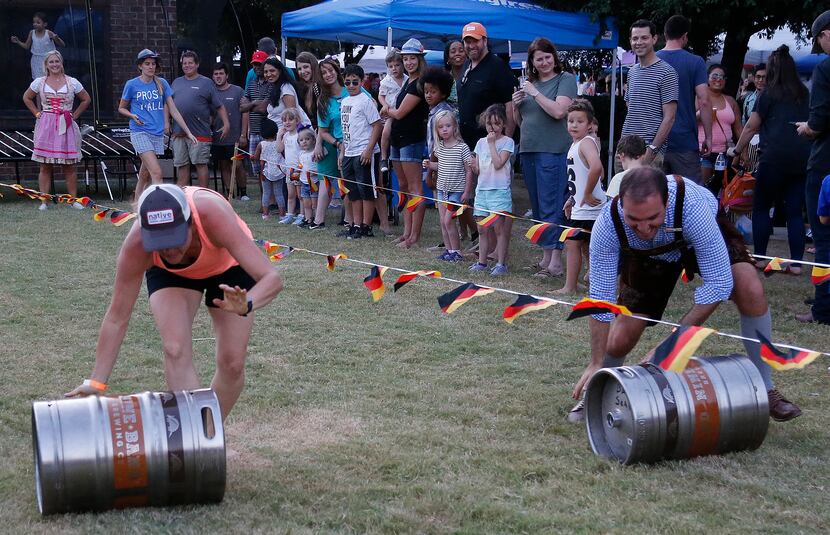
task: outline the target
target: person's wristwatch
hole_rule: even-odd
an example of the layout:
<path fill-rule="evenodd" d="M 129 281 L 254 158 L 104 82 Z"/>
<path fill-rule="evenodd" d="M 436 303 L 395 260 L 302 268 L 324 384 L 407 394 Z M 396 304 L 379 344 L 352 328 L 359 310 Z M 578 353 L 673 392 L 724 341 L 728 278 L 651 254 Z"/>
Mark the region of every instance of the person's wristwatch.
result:
<path fill-rule="evenodd" d="M 240 314 L 240 316 L 245 317 L 247 317 L 250 312 L 252 312 L 253 308 L 253 300 L 249 298 L 247 302 L 247 309 L 245 313 L 244 314 Z"/>
<path fill-rule="evenodd" d="M 653 144 L 649 144 L 648 143 L 647 148 L 651 150 L 653 154 L 657 154 L 658 150 L 658 147 Z"/>

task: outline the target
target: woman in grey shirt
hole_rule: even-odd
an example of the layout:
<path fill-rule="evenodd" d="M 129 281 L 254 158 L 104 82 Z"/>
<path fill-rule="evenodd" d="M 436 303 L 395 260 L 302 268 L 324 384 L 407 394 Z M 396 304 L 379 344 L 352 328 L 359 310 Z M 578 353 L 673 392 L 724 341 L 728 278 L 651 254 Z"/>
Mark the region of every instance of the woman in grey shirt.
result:
<path fill-rule="evenodd" d="M 567 153 L 572 141 L 567 131 L 567 109 L 577 94 L 576 78 L 571 74 L 563 71 L 561 62 L 554 46 L 548 39 L 540 37 L 533 41 L 528 50 L 528 80 L 512 97 L 516 120 L 521 129 L 520 155 L 523 177 L 529 193 L 534 219 L 557 224 L 565 224 L 563 208 L 567 190 Z M 562 245 L 558 240 L 558 232 L 548 232 L 539 243 L 544 252 L 536 277 L 560 276 L 563 272 L 561 259 Z"/>

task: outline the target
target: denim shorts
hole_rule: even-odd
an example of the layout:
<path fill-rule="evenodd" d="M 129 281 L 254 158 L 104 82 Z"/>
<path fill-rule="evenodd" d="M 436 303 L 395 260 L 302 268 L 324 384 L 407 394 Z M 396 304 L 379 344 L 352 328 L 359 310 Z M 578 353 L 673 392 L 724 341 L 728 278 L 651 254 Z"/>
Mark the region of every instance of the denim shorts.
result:
<path fill-rule="evenodd" d="M 157 155 L 163 155 L 165 150 L 164 143 L 164 138 L 162 134 L 157 136 L 146 132 L 130 132 L 130 139 L 136 154 L 140 156 L 142 154 L 146 152 L 153 152 Z"/>
<path fill-rule="evenodd" d="M 318 197 L 318 192 L 312 192 L 310 185 L 306 183 L 301 183 L 300 190 L 300 198 L 304 198 L 317 199 Z"/>
<path fill-rule="evenodd" d="M 426 145 L 425 141 L 404 146 L 399 148 L 392 146 L 390 152 L 390 158 L 392 161 L 411 162 L 422 162 L 425 156 Z"/>
<path fill-rule="evenodd" d="M 512 193 L 510 188 L 504 189 L 477 189 L 475 199 L 474 216 L 479 217 L 484 217 L 489 215 L 493 212 L 500 211 L 512 212 Z"/>
<path fill-rule="evenodd" d="M 450 202 L 454 203 L 461 204 L 462 200 L 463 192 L 450 192 L 441 190 L 437 190 L 437 199 L 441 202 Z"/>

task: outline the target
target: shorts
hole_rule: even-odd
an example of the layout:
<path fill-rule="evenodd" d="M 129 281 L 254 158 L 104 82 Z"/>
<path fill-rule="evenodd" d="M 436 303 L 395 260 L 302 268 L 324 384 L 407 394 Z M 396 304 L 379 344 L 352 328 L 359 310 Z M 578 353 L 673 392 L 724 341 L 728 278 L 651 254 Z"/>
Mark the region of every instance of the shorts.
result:
<path fill-rule="evenodd" d="M 426 146 L 426 141 L 416 143 L 400 147 L 390 146 L 390 160 L 394 161 L 409 162 L 422 162 L 425 156 Z"/>
<path fill-rule="evenodd" d="M 223 284 L 235 286 L 249 290 L 257 283 L 241 266 L 236 265 L 222 273 L 205 279 L 190 279 L 161 268 L 153 266 L 144 273 L 147 284 L 148 296 L 152 295 L 155 291 L 170 287 L 183 288 L 205 293 L 205 306 L 212 308 L 218 308 L 213 303 L 214 298 L 223 298 L 224 294 L 218 285 Z"/>
<path fill-rule="evenodd" d="M 365 165 L 361 163 L 360 156 L 354 156 L 344 157 L 342 161 L 342 176 L 349 190 L 348 197 L 350 201 L 373 201 L 375 198 L 375 191 L 374 187 L 376 183 L 375 178 L 379 173 L 379 155 L 373 155 L 372 159 L 370 164 Z"/>
<path fill-rule="evenodd" d="M 221 145 L 213 144 L 211 146 L 210 153 L 212 157 L 215 161 L 224 161 L 229 160 L 233 157 L 234 151 L 234 145 Z"/>
<path fill-rule="evenodd" d="M 701 174 L 700 155 L 698 151 L 686 151 L 684 152 L 665 152 L 663 162 L 663 169 L 666 174 L 677 174 L 690 179 L 696 183 L 700 184 L 701 180 Z"/>
<path fill-rule="evenodd" d="M 179 136 L 172 137 L 173 163 L 174 167 L 179 167 L 190 164 L 197 165 L 204 165 L 210 162 L 211 142 L 198 142 L 194 143 L 185 137 Z"/>
<path fill-rule="evenodd" d="M 634 313 L 657 319 L 661 319 L 679 277 L 684 268 L 681 262 L 669 262 L 652 258 L 637 258 L 628 256 L 621 257 L 620 274 L 620 290 L 617 303 L 625 306 Z M 731 265 L 743 262 L 753 262 L 742 237 L 731 221 L 724 215 L 719 215 L 717 219 L 721 233 L 726 244 Z M 694 273 L 700 273 L 693 249 L 688 261 L 695 266 Z"/>
<path fill-rule="evenodd" d="M 130 132 L 130 139 L 135 151 L 136 155 L 140 155 L 146 152 L 154 152 L 155 154 L 160 156 L 164 154 L 165 148 L 163 135 L 155 135 L 145 132 Z"/>
<path fill-rule="evenodd" d="M 437 197 L 438 201 L 443 202 L 450 202 L 460 204 L 462 203 L 463 192 L 450 192 L 441 190 L 437 190 Z"/>
<path fill-rule="evenodd" d="M 256 133 L 250 133 L 248 138 L 249 140 L 248 152 L 251 155 L 255 154 L 257 147 L 262 140 L 261 134 Z M 260 160 L 253 158 L 248 158 L 252 169 L 253 175 L 258 176 L 261 170 Z"/>
<path fill-rule="evenodd" d="M 493 212 L 503 211 L 512 212 L 512 193 L 510 188 L 502 189 L 477 189 L 476 194 L 473 215 L 477 217 L 484 217 L 489 215 Z"/>
<path fill-rule="evenodd" d="M 306 183 L 300 183 L 299 195 L 300 193 L 300 198 L 304 199 L 308 198 L 309 199 L 317 199 L 319 195 L 317 191 L 312 192 L 310 185 Z"/>
<path fill-rule="evenodd" d="M 583 232 L 574 237 L 573 240 L 580 241 L 590 241 L 591 232 L 595 224 L 595 220 L 568 220 L 567 223 L 568 226 L 581 229 L 588 231 L 589 232 Z"/>

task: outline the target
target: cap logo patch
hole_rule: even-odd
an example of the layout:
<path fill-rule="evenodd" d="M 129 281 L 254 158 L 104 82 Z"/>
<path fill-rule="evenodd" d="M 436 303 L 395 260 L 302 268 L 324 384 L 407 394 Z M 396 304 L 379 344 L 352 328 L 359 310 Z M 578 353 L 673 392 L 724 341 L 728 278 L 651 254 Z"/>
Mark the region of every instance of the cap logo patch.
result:
<path fill-rule="evenodd" d="M 175 218 L 172 209 L 163 209 L 165 210 L 149 211 L 146 213 L 148 225 L 158 225 L 175 222 L 174 221 Z"/>
<path fill-rule="evenodd" d="M 465 31 L 474 31 L 477 29 L 476 26 L 472 25 L 468 25 L 470 26 L 465 27 Z"/>

